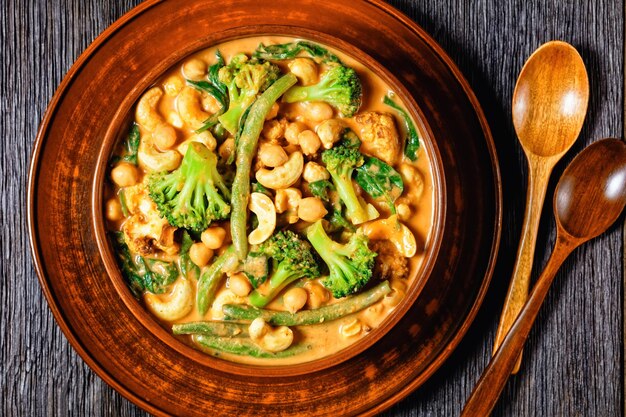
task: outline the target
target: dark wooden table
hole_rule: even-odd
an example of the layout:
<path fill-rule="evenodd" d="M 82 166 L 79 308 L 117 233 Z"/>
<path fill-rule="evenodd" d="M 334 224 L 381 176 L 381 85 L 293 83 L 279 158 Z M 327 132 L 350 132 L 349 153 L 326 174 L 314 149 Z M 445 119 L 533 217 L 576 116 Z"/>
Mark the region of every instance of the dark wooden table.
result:
<path fill-rule="evenodd" d="M 0 333 L 2 406 L 0 416 L 138 416 L 146 414 L 115 392 L 82 362 L 57 327 L 40 289 L 30 258 L 25 210 L 25 190 L 30 153 L 39 123 L 50 97 L 73 62 L 96 36 L 135 4 L 138 0 L 103 1 L 99 0 L 3 0 L 0 5 L 1 61 L 0 144 L 1 177 L 0 182 L 1 253 L 0 312 L 2 329 Z M 497 322 L 519 238 L 525 193 L 526 165 L 512 127 L 510 103 L 515 80 L 526 58 L 539 44 L 555 38 L 571 42 L 580 52 L 588 68 L 591 90 L 589 113 L 579 141 L 555 171 L 555 179 L 569 160 L 587 144 L 602 137 L 622 137 L 623 131 L 624 2 L 616 0 L 565 1 L 533 0 L 392 0 L 393 4 L 421 25 L 444 47 L 471 83 L 487 115 L 497 145 L 504 182 L 504 230 L 498 266 L 487 298 L 472 328 L 449 360 L 424 387 L 384 414 L 391 416 L 456 416 L 489 359 Z M 509 381 L 493 416 L 615 416 L 624 414 L 623 315 L 623 237 L 621 225 L 579 250 L 564 264 L 530 337 L 521 373 Z M 539 235 L 534 278 L 549 255 L 554 237 L 551 200 L 548 196 Z M 547 195 L 553 195 L 554 178 Z"/>

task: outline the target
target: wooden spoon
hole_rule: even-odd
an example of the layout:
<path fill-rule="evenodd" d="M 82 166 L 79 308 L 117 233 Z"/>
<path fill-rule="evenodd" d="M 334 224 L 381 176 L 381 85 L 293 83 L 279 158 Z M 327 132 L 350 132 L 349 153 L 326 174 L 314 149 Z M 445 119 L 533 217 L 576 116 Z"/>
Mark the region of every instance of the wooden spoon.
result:
<path fill-rule="evenodd" d="M 554 199 L 554 213 L 556 218 L 557 236 L 553 252 L 526 303 L 494 356 L 478 382 L 462 412 L 461 417 L 485 417 L 491 412 L 519 356 L 544 299 L 557 271 L 565 259 L 576 247 L 606 231 L 617 219 L 626 204 L 626 144 L 619 139 L 604 139 L 589 146 L 576 157 L 564 172 L 557 186 Z"/>
<path fill-rule="evenodd" d="M 534 52 L 523 67 L 516 84 L 512 102 L 512 112 L 514 127 L 527 158 L 529 169 L 528 187 L 525 214 L 517 256 L 494 344 L 494 353 L 498 348 L 527 299 L 538 227 L 550 174 L 554 166 L 570 148 L 578 137 L 586 114 L 589 94 L 588 78 L 584 64 L 576 49 L 567 43 L 559 41 L 552 41 L 543 45 Z M 518 372 L 522 354 L 513 372 Z"/>

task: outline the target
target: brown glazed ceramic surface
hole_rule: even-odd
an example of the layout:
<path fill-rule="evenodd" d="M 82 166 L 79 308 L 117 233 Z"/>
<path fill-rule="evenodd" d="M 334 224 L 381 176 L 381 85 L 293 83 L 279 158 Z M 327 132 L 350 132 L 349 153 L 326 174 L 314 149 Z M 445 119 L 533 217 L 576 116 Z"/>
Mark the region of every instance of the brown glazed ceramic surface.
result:
<path fill-rule="evenodd" d="M 270 3 L 249 0 L 229 1 L 188 0 L 184 1 L 148 1 L 127 14 L 101 35 L 76 62 L 57 91 L 44 118 L 35 146 L 29 181 L 29 228 L 37 272 L 52 312 L 66 336 L 87 364 L 124 396 L 155 415 L 321 415 L 369 415 L 382 411 L 418 387 L 441 365 L 461 339 L 477 311 L 490 281 L 500 236 L 501 193 L 495 149 L 484 116 L 466 81 L 440 47 L 410 20 L 380 1 L 333 2 L 274 0 Z M 442 245 L 433 260 L 431 273 L 413 305 L 405 305 L 402 319 L 370 347 L 358 355 L 285 372 L 259 369 L 245 371 L 205 357 L 177 341 L 145 315 L 136 302 L 119 297 L 113 280 L 108 276 L 96 237 L 102 222 L 91 214 L 102 210 L 92 204 L 101 201 L 100 186 L 96 173 L 99 158 L 109 153 L 112 138 L 137 96 L 166 68 L 189 53 L 231 38 L 261 34 L 279 34 L 311 38 L 356 54 L 358 49 L 387 68 L 413 99 L 406 102 L 419 117 L 432 149 L 438 150 L 440 185 L 446 203 L 438 232 Z"/>

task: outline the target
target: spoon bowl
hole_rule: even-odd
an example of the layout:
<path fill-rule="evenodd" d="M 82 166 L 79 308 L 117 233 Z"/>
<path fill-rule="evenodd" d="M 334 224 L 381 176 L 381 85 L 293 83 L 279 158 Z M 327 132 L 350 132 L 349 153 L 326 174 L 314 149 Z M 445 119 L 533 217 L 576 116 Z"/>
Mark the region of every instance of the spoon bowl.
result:
<path fill-rule="evenodd" d="M 554 202 L 554 209 L 558 227 L 571 236 L 576 238 L 588 240 L 597 236 L 605 231 L 618 217 L 623 210 L 626 199 L 626 146 L 623 141 L 616 139 L 609 139 L 596 142 L 585 149 L 584 158 L 582 154 L 576 158 L 572 162 L 564 172 L 557 186 Z"/>
<path fill-rule="evenodd" d="M 589 86 L 585 66 L 576 49 L 566 42 L 554 41 L 545 44 L 536 50 L 527 61 L 520 74 L 515 88 L 512 103 L 512 117 L 517 136 L 526 152 L 539 156 L 548 157 L 565 153 L 575 141 L 579 134 L 586 115 L 589 93 Z"/>

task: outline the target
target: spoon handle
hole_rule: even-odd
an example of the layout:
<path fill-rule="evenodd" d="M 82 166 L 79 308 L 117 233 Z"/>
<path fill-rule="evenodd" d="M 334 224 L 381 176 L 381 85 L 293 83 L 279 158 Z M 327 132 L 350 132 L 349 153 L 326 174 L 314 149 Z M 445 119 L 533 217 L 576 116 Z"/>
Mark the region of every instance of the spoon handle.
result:
<path fill-rule="evenodd" d="M 520 354 L 556 273 L 564 261 L 578 244 L 566 235 L 562 237 L 557 235 L 557 242 L 553 252 L 545 268 L 532 291 L 528 300 L 498 349 L 476 385 L 462 412 L 460 417 L 487 417 L 495 405 L 514 366 Z"/>
<path fill-rule="evenodd" d="M 555 159 L 547 157 L 541 157 L 528 153 L 529 174 L 526 206 L 521 237 L 516 259 L 495 339 L 493 353 L 497 351 L 516 318 L 527 300 L 536 242 L 537 233 L 549 178 L 556 161 Z M 519 358 L 512 371 L 513 375 L 519 371 L 521 360 L 521 351 Z"/>

